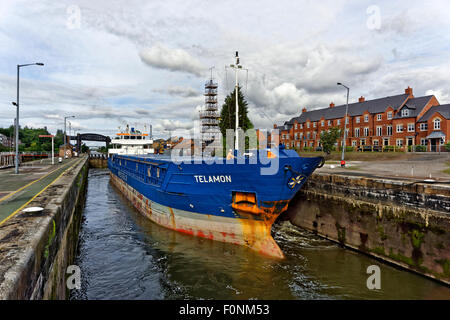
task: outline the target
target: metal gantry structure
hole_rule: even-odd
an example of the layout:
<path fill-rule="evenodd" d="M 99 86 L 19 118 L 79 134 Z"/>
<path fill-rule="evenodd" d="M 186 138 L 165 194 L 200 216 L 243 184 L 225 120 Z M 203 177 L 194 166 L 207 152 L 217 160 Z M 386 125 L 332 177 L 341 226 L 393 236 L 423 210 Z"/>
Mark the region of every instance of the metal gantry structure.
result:
<path fill-rule="evenodd" d="M 200 112 L 201 131 L 202 141 L 202 150 L 205 150 L 206 147 L 211 148 L 210 150 L 221 147 L 219 138 L 221 133 L 219 126 L 219 119 L 217 95 L 218 89 L 218 83 L 214 81 L 211 73 L 211 78 L 205 84 L 205 104 L 204 108 Z"/>

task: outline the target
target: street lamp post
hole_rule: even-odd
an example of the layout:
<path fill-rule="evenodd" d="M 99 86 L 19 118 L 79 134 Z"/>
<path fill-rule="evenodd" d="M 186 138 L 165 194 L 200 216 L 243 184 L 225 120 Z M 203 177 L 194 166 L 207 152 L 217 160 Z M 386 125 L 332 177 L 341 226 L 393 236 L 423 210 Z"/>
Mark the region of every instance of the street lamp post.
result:
<path fill-rule="evenodd" d="M 346 88 L 347 90 L 347 99 L 345 116 L 344 129 L 344 136 L 342 148 L 341 165 L 341 167 L 345 167 L 345 161 L 344 159 L 345 155 L 345 151 L 347 135 L 347 131 L 348 113 L 348 109 L 349 91 L 349 87 L 348 87 L 343 84 L 339 82 L 338 81 L 337 85 L 340 85 Z"/>
<path fill-rule="evenodd" d="M 15 174 L 19 174 L 19 82 L 20 68 L 22 67 L 34 65 L 42 66 L 45 64 L 41 63 L 30 63 L 32 64 L 27 64 L 17 65 L 17 99 L 15 103 L 12 104 L 16 106 L 16 118 L 15 139 L 16 149 L 15 162 Z"/>
<path fill-rule="evenodd" d="M 67 145 L 67 141 L 66 128 L 66 122 L 67 118 L 75 118 L 75 116 L 71 115 L 72 116 L 68 116 L 64 117 L 64 154 L 63 158 L 65 158 Z"/>

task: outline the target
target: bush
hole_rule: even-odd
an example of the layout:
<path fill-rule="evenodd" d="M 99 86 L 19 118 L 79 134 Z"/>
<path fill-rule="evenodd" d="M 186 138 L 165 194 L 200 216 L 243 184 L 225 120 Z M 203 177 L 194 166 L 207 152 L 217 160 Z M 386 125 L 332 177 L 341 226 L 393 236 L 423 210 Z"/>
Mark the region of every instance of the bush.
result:
<path fill-rule="evenodd" d="M 426 146 L 420 145 L 416 145 L 416 147 L 415 145 L 413 149 L 412 146 L 408 146 L 408 151 L 422 152 L 426 152 L 427 150 L 426 151 Z"/>
<path fill-rule="evenodd" d="M 388 151 L 394 151 L 394 146 L 385 146 L 384 149 L 384 151 L 390 152 Z"/>
<path fill-rule="evenodd" d="M 445 151 L 449 151 L 450 153 L 450 141 L 446 143 L 445 146 Z"/>
<path fill-rule="evenodd" d="M 354 151 L 354 147 L 352 146 L 346 146 L 346 147 L 345 151 L 348 152 L 353 152 Z"/>

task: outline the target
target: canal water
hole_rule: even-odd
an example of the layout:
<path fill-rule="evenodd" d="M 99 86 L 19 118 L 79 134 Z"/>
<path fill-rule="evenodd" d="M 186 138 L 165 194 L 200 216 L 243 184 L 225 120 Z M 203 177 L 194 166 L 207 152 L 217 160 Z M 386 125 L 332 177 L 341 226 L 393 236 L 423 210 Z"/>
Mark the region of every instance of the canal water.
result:
<path fill-rule="evenodd" d="M 83 214 L 84 218 L 80 234 L 79 253 L 75 263 L 81 268 L 82 286 L 81 290 L 72 290 L 71 299 L 450 299 L 450 289 L 440 284 L 409 272 L 400 270 L 363 255 L 344 249 L 333 243 L 291 225 L 288 221 L 278 222 L 273 227 L 274 237 L 287 257 L 282 261 L 262 256 L 244 247 L 193 237 L 163 228 L 142 217 L 110 183 L 107 169 L 90 169 L 86 202 Z M 381 270 L 381 290 L 369 290 L 365 284 L 369 276 L 366 272 L 369 265 L 378 265 Z"/>

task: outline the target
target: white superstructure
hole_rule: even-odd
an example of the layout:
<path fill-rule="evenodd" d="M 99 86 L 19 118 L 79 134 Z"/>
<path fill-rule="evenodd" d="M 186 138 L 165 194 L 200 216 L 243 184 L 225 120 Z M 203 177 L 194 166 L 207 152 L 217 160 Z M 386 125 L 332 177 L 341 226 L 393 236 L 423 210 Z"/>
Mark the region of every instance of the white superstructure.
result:
<path fill-rule="evenodd" d="M 143 133 L 139 131 L 134 128 L 130 128 L 128 124 L 124 131 L 116 134 L 116 138 L 111 140 L 112 149 L 111 147 L 108 151 L 108 154 L 136 155 L 149 154 L 154 154 L 153 143 L 153 139 L 147 133 Z"/>

